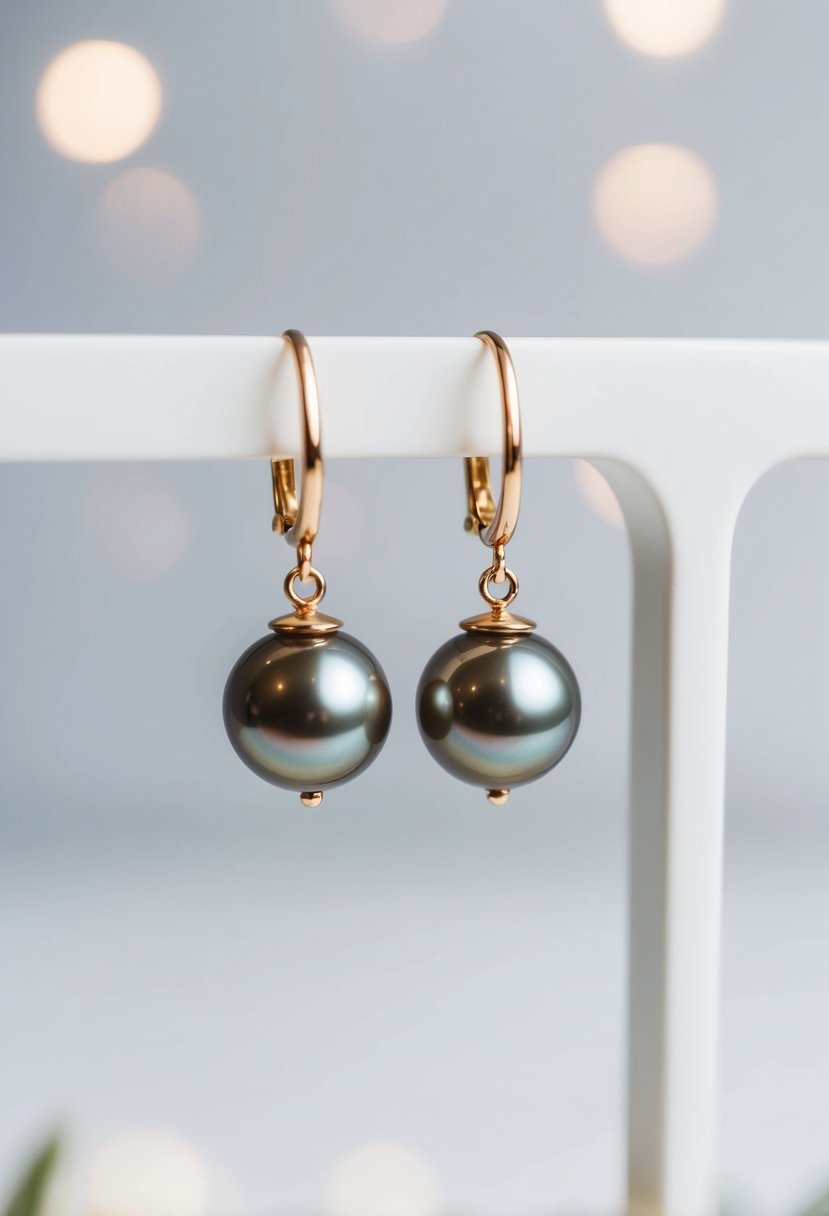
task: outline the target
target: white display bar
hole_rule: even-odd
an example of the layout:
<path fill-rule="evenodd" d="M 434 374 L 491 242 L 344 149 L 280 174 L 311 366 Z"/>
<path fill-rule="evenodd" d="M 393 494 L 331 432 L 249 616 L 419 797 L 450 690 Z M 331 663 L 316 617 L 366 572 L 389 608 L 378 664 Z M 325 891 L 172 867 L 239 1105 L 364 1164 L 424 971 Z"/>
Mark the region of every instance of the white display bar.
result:
<path fill-rule="evenodd" d="M 524 339 L 509 337 L 522 403 L 525 455 L 585 456 L 601 467 L 620 499 L 631 538 L 634 585 L 630 870 L 629 1051 L 629 1216 L 713 1216 L 717 1212 L 716 1099 L 729 576 L 733 530 L 741 503 L 754 482 L 775 464 L 797 457 L 829 455 L 829 343 Z M 297 391 L 291 357 L 278 337 L 0 336 L 0 461 L 259 458 L 294 451 L 298 433 Z M 325 454 L 330 457 L 446 456 L 499 451 L 501 428 L 499 386 L 492 356 L 474 339 L 311 337 L 321 397 Z"/>

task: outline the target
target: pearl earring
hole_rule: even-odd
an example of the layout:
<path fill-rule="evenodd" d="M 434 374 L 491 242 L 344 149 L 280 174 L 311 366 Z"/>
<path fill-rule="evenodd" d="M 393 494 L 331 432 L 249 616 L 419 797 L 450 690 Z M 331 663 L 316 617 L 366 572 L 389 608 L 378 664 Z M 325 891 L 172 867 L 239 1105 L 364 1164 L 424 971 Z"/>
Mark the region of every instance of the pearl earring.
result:
<path fill-rule="evenodd" d="M 503 806 L 512 787 L 533 781 L 551 770 L 563 757 L 575 739 L 581 710 L 579 686 L 569 663 L 553 645 L 534 633 L 535 623 L 508 611 L 520 587 L 516 575 L 506 564 L 505 549 L 515 530 L 520 507 L 522 476 L 520 408 L 515 373 L 508 347 L 500 335 L 487 331 L 476 334 L 495 355 L 499 372 L 504 413 L 504 453 L 501 495 L 497 506 L 492 495 L 487 457 L 469 457 L 465 462 L 469 513 L 465 526 L 493 550 L 493 563 L 480 576 L 478 588 L 489 610 L 460 622 L 464 632 L 444 644 L 427 663 L 416 694 L 420 733 L 429 752 L 442 767 L 460 780 L 484 787 L 490 803 Z M 505 595 L 492 594 L 491 586 L 506 586 Z"/>
<path fill-rule="evenodd" d="M 271 460 L 275 512 L 273 528 L 296 547 L 297 563 L 285 578 L 284 591 L 294 611 L 269 622 L 273 633 L 254 643 L 239 659 L 228 677 L 223 701 L 224 721 L 231 744 L 245 764 L 264 780 L 285 789 L 299 791 L 302 804 L 310 808 L 320 805 L 324 791 L 350 781 L 372 763 L 381 750 L 389 730 L 392 711 L 390 691 L 382 667 L 366 647 L 340 630 L 342 622 L 316 610 L 327 589 L 324 577 L 312 564 L 312 546 L 318 532 L 322 501 L 323 476 L 317 384 L 309 345 L 300 331 L 289 330 L 283 335 L 292 349 L 298 371 L 302 406 L 302 471 L 298 498 L 293 459 Z M 315 585 L 311 595 L 302 596 L 296 585 L 310 581 Z"/>

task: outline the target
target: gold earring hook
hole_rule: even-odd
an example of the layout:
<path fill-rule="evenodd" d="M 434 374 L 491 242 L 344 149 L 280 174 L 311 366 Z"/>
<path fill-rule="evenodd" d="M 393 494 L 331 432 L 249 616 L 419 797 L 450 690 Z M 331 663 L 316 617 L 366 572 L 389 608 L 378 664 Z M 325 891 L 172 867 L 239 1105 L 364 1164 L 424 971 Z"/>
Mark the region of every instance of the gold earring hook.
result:
<path fill-rule="evenodd" d="M 510 352 L 504 339 L 494 331 L 480 331 L 475 335 L 495 354 L 499 375 L 503 408 L 503 470 L 500 496 L 496 505 L 491 486 L 489 459 L 484 456 L 465 457 L 465 470 L 468 510 L 465 528 L 477 532 L 484 543 L 501 552 L 514 533 L 520 509 L 522 477 L 521 430 L 520 408 L 516 376 Z"/>
<path fill-rule="evenodd" d="M 301 466 L 299 492 L 297 496 L 295 465 L 292 458 L 271 458 L 274 509 L 273 530 L 285 536 L 286 540 L 297 549 L 304 582 L 310 569 L 311 547 L 319 529 L 323 492 L 323 462 L 321 452 L 320 415 L 317 382 L 309 344 L 300 330 L 288 329 L 281 335 L 291 347 L 299 377 L 301 417 Z"/>
<path fill-rule="evenodd" d="M 270 627 L 280 633 L 310 636 L 329 634 L 337 631 L 343 622 L 316 610 L 326 591 L 326 580 L 312 564 L 312 546 L 319 529 L 323 492 L 323 467 L 318 389 L 309 343 L 299 330 L 289 329 L 281 335 L 291 347 L 299 380 L 301 416 L 300 488 L 297 495 L 295 462 L 292 458 L 270 458 L 274 506 L 273 530 L 282 535 L 296 548 L 297 562 L 284 579 L 283 590 L 293 609 L 293 613 L 271 620 Z M 297 585 L 311 581 L 315 590 L 303 596 Z"/>

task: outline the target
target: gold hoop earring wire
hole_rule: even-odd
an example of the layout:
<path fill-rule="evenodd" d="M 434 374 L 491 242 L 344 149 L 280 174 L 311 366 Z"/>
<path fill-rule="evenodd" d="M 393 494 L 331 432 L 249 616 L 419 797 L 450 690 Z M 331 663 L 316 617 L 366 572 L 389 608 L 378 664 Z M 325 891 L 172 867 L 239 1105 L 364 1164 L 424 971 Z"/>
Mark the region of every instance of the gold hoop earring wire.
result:
<path fill-rule="evenodd" d="M 468 506 L 467 530 L 475 531 L 484 543 L 493 548 L 507 544 L 516 528 L 520 508 L 522 480 L 521 427 L 520 407 L 515 370 L 507 344 L 501 336 L 491 331 L 480 331 L 476 335 L 494 354 L 499 374 L 503 411 L 503 468 L 500 497 L 496 505 L 491 486 L 489 460 L 486 456 L 466 457 L 465 464 Z"/>
<path fill-rule="evenodd" d="M 299 383 L 301 424 L 300 478 L 298 492 L 294 458 L 271 458 L 271 469 L 274 507 L 273 531 L 283 536 L 296 550 L 297 562 L 284 580 L 284 591 L 295 612 L 270 623 L 282 632 L 307 633 L 327 633 L 337 630 L 343 622 L 315 611 L 327 591 L 325 577 L 312 565 L 312 547 L 319 530 L 323 494 L 324 472 L 321 445 L 321 431 L 318 388 L 310 346 L 301 331 L 289 328 L 282 335 L 292 351 Z M 315 584 L 311 595 L 301 596 L 296 584 L 310 581 Z"/>
<path fill-rule="evenodd" d="M 499 376 L 503 417 L 503 466 L 499 498 L 496 504 L 492 490 L 489 459 L 485 456 L 470 456 L 464 460 L 468 511 L 464 528 L 478 534 L 481 540 L 493 550 L 493 564 L 481 574 L 479 590 L 491 611 L 463 622 L 463 628 L 473 632 L 493 629 L 493 624 L 503 633 L 529 632 L 535 624 L 507 611 L 519 591 L 517 575 L 507 567 L 505 550 L 516 529 L 520 509 L 522 485 L 522 434 L 520 408 L 516 374 L 508 346 L 502 337 L 493 331 L 480 331 L 475 335 L 494 355 Z M 489 583 L 508 584 L 507 593 L 501 597 L 492 596 Z"/>

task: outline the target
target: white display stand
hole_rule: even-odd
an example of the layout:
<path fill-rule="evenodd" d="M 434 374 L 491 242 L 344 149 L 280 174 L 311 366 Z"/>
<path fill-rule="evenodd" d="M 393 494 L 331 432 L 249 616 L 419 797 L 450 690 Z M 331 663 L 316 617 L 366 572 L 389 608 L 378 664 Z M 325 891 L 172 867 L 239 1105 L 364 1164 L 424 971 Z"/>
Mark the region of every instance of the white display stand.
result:
<path fill-rule="evenodd" d="M 586 457 L 607 476 L 620 500 L 631 538 L 634 580 L 629 999 L 629 1216 L 713 1216 L 717 1212 L 716 1117 L 719 959 L 730 554 L 736 517 L 747 491 L 770 467 L 788 459 L 829 455 L 829 343 L 521 339 L 508 337 L 521 393 L 525 455 Z M 265 458 L 275 449 L 277 409 L 281 453 L 297 444 L 297 385 L 290 355 L 278 338 L 9 336 L 0 337 L 0 461 Z M 325 454 L 330 457 L 446 456 L 499 451 L 502 436 L 499 387 L 491 354 L 475 339 L 312 338 L 323 411 Z"/>

